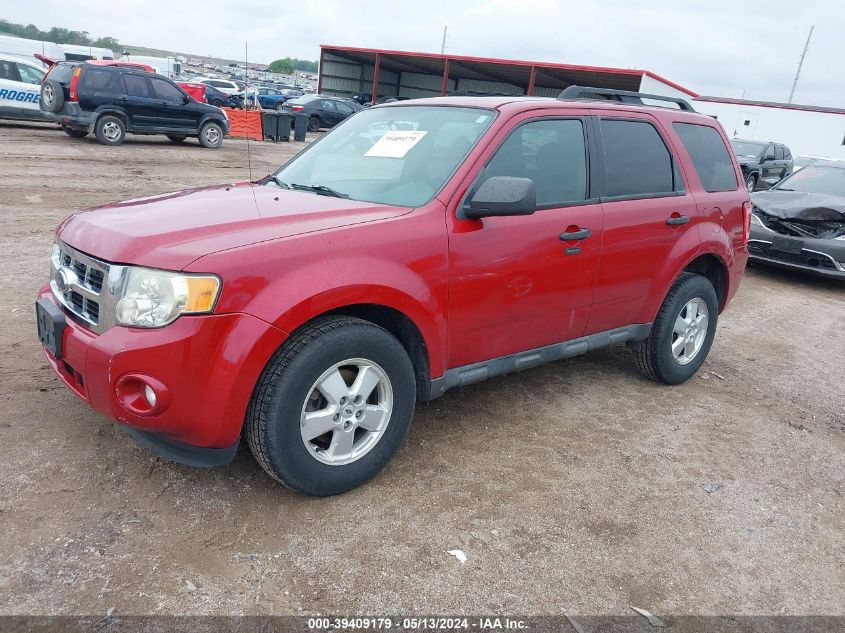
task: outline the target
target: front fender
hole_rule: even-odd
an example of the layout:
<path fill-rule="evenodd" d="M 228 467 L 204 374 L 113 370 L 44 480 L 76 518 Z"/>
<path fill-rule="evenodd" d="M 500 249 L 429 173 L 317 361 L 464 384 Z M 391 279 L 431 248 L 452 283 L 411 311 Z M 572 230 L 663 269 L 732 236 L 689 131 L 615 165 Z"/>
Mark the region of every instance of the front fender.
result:
<path fill-rule="evenodd" d="M 445 372 L 448 289 L 448 248 L 442 205 L 435 203 L 424 209 L 385 220 L 358 224 L 254 244 L 206 256 L 192 263 L 189 270 L 212 271 L 222 276 L 223 286 L 215 313 L 243 312 L 255 316 L 289 333 L 319 315 L 346 306 L 360 304 L 382 305 L 401 312 L 416 325 L 426 344 L 432 378 Z"/>

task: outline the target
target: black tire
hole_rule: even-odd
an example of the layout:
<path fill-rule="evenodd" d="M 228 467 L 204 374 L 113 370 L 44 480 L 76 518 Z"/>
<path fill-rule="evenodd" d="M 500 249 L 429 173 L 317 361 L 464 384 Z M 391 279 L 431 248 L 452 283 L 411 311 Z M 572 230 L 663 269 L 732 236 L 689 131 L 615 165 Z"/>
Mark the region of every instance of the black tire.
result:
<path fill-rule="evenodd" d="M 251 451 L 264 470 L 279 482 L 303 494 L 315 496 L 327 496 L 345 492 L 361 485 L 381 471 L 399 447 L 407 432 L 414 412 L 416 389 L 414 370 L 407 352 L 398 340 L 381 327 L 356 318 L 338 316 L 320 318 L 293 335 L 271 358 L 255 388 L 245 422 L 245 434 Z M 303 440 L 300 429 L 302 410 L 316 381 L 328 368 L 347 359 L 365 359 L 381 367 L 389 380 L 393 396 L 393 408 L 383 434 L 369 451 L 350 463 L 339 465 L 326 464 L 316 458 Z"/>
<path fill-rule="evenodd" d="M 321 122 L 319 118 L 315 116 L 312 116 L 309 118 L 307 130 L 311 132 L 317 132 L 322 127 L 323 127 Z"/>
<path fill-rule="evenodd" d="M 212 121 L 204 124 L 200 130 L 198 140 L 203 147 L 211 149 L 216 149 L 220 147 L 223 141 L 224 134 L 222 126 L 218 123 Z"/>
<path fill-rule="evenodd" d="M 68 135 L 73 138 L 85 138 L 88 134 L 88 130 L 80 130 L 71 128 L 66 126 L 62 126 L 62 130 Z"/>
<path fill-rule="evenodd" d="M 98 141 L 103 144 L 113 146 L 120 145 L 125 139 L 125 124 L 119 117 L 112 115 L 104 115 L 99 118 L 95 125 L 95 135 Z"/>
<path fill-rule="evenodd" d="M 171 141 L 175 143 L 181 143 L 185 141 L 187 137 L 186 136 L 176 135 L 167 135 L 167 138 Z"/>
<path fill-rule="evenodd" d="M 718 302 L 714 287 L 708 279 L 700 275 L 689 273 L 682 273 L 670 290 L 661 307 L 648 338 L 633 350 L 638 369 L 646 377 L 656 381 L 674 385 L 684 382 L 696 373 L 707 357 L 716 332 L 718 316 Z M 682 364 L 673 356 L 672 349 L 673 340 L 678 336 L 673 332 L 675 323 L 688 303 L 695 298 L 702 300 L 706 306 L 708 321 L 706 333 L 698 351 L 686 364 Z"/>
<path fill-rule="evenodd" d="M 751 174 L 746 177 L 745 181 L 745 185 L 746 189 L 749 193 L 753 192 L 756 188 L 758 180 L 756 175 Z"/>
<path fill-rule="evenodd" d="M 51 113 L 58 113 L 61 111 L 65 101 L 63 88 L 60 82 L 54 79 L 47 78 L 41 86 L 41 93 L 40 104 L 42 108 Z"/>

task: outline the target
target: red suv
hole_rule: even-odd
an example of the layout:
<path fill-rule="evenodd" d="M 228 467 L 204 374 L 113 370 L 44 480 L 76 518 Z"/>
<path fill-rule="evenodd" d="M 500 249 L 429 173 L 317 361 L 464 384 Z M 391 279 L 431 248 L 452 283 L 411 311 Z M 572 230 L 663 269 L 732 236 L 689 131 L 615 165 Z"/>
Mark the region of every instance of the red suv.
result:
<path fill-rule="evenodd" d="M 346 491 L 370 479 L 389 461 L 407 432 L 417 402 L 434 399 L 449 389 L 613 344 L 627 344 L 643 375 L 668 384 L 682 383 L 698 370 L 711 348 L 718 316 L 737 290 L 746 264 L 750 209 L 740 171 L 719 123 L 679 100 L 627 92 L 569 88 L 558 99 L 514 97 L 450 97 L 399 102 L 360 111 L 262 181 L 199 188 L 105 206 L 72 215 L 58 229 L 52 255 L 52 278 L 37 298 L 38 331 L 49 362 L 68 386 L 92 407 L 121 423 L 136 440 L 173 460 L 203 467 L 231 461 L 242 434 L 262 468 L 280 482 L 308 495 L 328 495 Z M 672 107 L 644 106 L 643 99 L 673 102 Z"/>

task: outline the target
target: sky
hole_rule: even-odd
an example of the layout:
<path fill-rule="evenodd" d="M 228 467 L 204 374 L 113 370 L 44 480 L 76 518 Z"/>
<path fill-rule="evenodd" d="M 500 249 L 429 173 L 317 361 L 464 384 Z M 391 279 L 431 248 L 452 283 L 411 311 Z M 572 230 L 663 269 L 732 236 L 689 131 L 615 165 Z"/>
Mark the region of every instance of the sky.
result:
<path fill-rule="evenodd" d="M 66 0 L 34 0 L 5 4 L 0 17 L 16 23 L 33 23 L 44 31 L 54 26 L 87 31 L 94 37 L 113 36 L 123 43 L 242 60 L 248 42 L 250 61 L 267 63 L 279 57 L 318 58 L 320 44 L 383 48 L 440 53 L 444 25 L 448 25 L 446 53 L 602 66 L 647 69 L 704 95 L 786 102 L 810 26 L 815 28 L 793 102 L 845 108 L 845 0 L 706 0 L 628 0 L 582 0 L 578 2 L 546 0 L 322 0 L 252 0 L 247 2 L 182 0 L 170 3 L 152 0 L 86 0 L 71 8 Z"/>

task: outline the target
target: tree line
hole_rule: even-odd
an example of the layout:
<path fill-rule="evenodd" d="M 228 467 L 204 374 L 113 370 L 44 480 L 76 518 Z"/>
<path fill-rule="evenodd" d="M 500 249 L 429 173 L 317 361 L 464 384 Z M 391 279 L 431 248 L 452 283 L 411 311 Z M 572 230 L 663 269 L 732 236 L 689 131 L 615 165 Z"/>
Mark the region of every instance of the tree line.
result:
<path fill-rule="evenodd" d="M 120 44 L 114 37 L 108 37 L 92 38 L 87 31 L 77 31 L 59 27 L 51 27 L 49 31 L 43 31 L 32 24 L 26 25 L 14 23 L 0 18 L 0 33 L 7 33 L 19 37 L 47 41 L 59 44 L 66 44 L 101 47 L 116 50 L 120 50 Z"/>
<path fill-rule="evenodd" d="M 294 70 L 305 72 L 317 73 L 318 68 L 318 62 L 287 57 L 282 59 L 275 60 L 268 65 L 271 72 L 282 74 L 292 74 Z"/>

